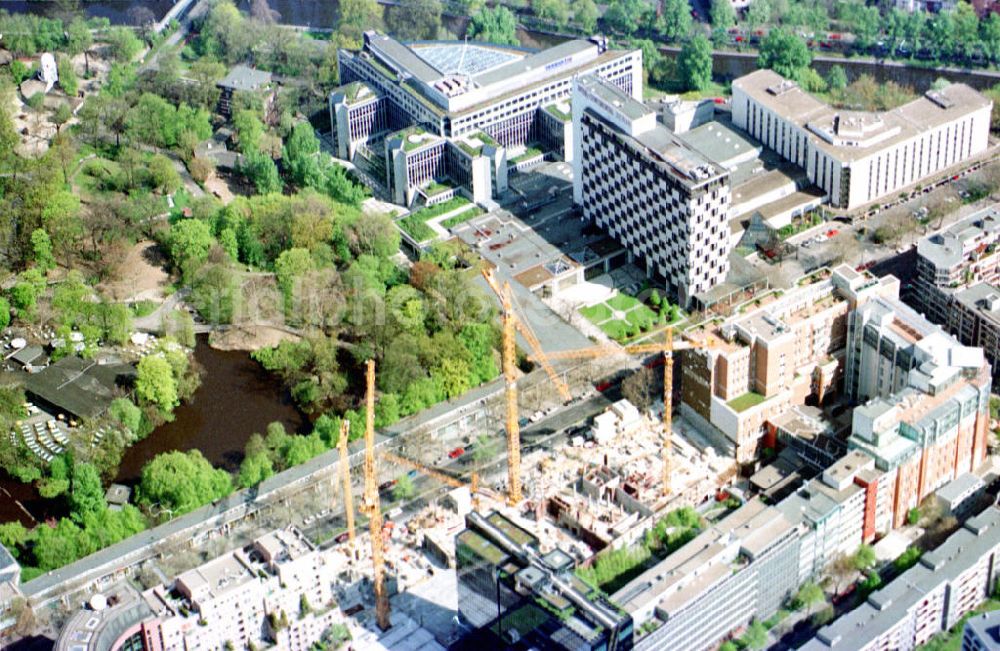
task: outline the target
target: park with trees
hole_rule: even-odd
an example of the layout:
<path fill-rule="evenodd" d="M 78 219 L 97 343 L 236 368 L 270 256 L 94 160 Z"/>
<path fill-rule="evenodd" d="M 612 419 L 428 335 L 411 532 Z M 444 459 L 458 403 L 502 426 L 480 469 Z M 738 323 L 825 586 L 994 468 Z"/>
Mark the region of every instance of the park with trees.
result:
<path fill-rule="evenodd" d="M 163 38 L 123 28 L 56 23 L 0 13 L 0 26 L 31 24 L 36 37 L 13 46 L 23 55 L 49 49 L 76 55 L 107 43 L 107 74 L 39 156 L 23 153 L 12 116 L 0 105 L 0 164 L 13 173 L 0 177 L 4 269 L 12 279 L 0 297 L 2 326 L 50 328 L 65 344 L 52 350 L 53 359 L 72 354 L 92 358 L 128 345 L 134 321 L 157 306 L 120 301 L 108 287 L 121 284 L 131 250 L 150 241 L 163 256 L 171 291 L 181 291 L 207 325 L 278 323 L 298 334 L 253 354 L 313 422 L 308 434 L 289 433 L 277 422 L 249 440 L 237 472 L 215 468 L 196 450 L 163 453 L 147 461 L 135 485 L 133 505 L 114 512 L 104 503 L 104 488 L 115 476 L 125 450 L 164 422 L 199 386 L 199 371 L 190 354 L 194 339 L 191 317 L 185 311 L 170 317 L 169 331 L 137 361 L 134 383 L 99 420 L 85 426 L 105 432 L 100 445 L 73 445 L 47 463 L 0 436 L 0 456 L 9 475 L 35 486 L 62 517 L 29 529 L 19 522 L 2 525 L 0 537 L 23 565 L 25 580 L 73 561 L 150 526 L 188 512 L 313 457 L 335 446 L 341 418 L 351 420 L 351 439 L 362 435 L 360 366 L 370 357 L 379 363 L 377 426 L 382 427 L 498 376 L 496 312 L 472 280 L 479 272 L 453 255 L 432 255 L 406 267 L 398 259 L 400 236 L 389 215 L 364 212 L 367 190 L 321 149 L 311 117 L 323 119 L 326 94 L 336 85 L 335 46 L 384 18 L 377 3 L 358 2 L 361 19 L 345 18 L 329 42 L 291 31 L 253 12 L 244 15 L 228 0 L 218 0 L 198 22 L 196 36 L 174 47 L 156 48 Z M 227 204 L 201 189 L 208 178 L 221 174 L 195 153 L 220 125 L 217 82 L 230 65 L 252 57 L 259 68 L 303 80 L 280 91 L 275 120 L 266 120 L 260 100 L 250 94 L 234 98 L 232 142 L 239 159 L 230 181 L 243 189 Z M 9 430 L 24 416 L 24 389 L 13 383 L 0 387 L 0 417 Z M 428 1 L 424 22 L 405 25 L 413 37 L 435 37 L 439 11 Z M 478 25 L 499 38 L 513 26 L 499 10 Z M 16 94 L 15 83 L 29 73 L 13 65 L 0 93 Z M 137 57 L 148 46 L 158 65 L 146 66 Z M 385 25 L 399 27 L 406 21 L 389 11 Z"/>

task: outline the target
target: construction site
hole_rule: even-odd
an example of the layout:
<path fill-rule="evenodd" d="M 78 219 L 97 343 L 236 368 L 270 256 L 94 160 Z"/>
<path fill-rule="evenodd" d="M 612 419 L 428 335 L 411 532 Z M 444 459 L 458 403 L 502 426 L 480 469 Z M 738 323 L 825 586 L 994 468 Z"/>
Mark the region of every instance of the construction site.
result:
<path fill-rule="evenodd" d="M 471 556 L 463 540 L 476 540 L 476 526 L 507 542 L 511 572 L 534 584 L 513 586 L 514 593 L 545 601 L 544 612 L 575 613 L 576 629 L 565 633 L 595 642 L 624 625 L 613 606 L 593 606 L 602 593 L 579 577 L 601 552 L 638 547 L 668 514 L 687 506 L 708 517 L 720 510 L 717 501 L 737 475 L 732 450 L 703 436 L 685 416 L 673 417 L 673 353 L 709 343 L 675 339 L 669 327 L 658 341 L 623 347 L 609 345 L 546 354 L 513 300 L 510 283 L 500 284 L 488 269 L 483 278 L 500 299 L 502 319 L 502 387 L 472 404 L 480 416 L 464 416 L 472 425 L 450 438 L 417 432 L 375 433 L 375 363 L 367 363 L 364 440 L 348 444 L 349 422 L 342 422 L 336 454 L 301 484 L 264 508 L 200 535 L 161 540 L 147 560 L 116 573 L 115 578 L 127 577 L 131 596 L 121 593 L 117 600 L 145 602 L 165 638 L 176 635 L 185 644 L 218 644 L 212 624 L 191 627 L 187 622 L 197 612 L 201 623 L 225 611 L 210 605 L 255 576 L 277 572 L 282 586 L 274 589 L 270 612 L 232 613 L 233 617 L 267 618 L 267 625 L 241 627 L 237 646 L 311 637 L 339 625 L 366 648 L 444 649 L 479 627 L 464 609 L 460 594 L 476 581 L 482 560 L 502 554 L 484 537 Z M 331 593 L 315 595 L 293 625 L 287 615 L 291 580 L 259 559 L 256 550 L 269 548 L 263 541 L 290 536 L 304 541 L 280 558 L 313 563 L 330 577 Z M 641 367 L 640 359 L 663 374 L 653 384 L 668 388 L 643 411 L 618 395 L 616 386 L 606 395 L 594 392 L 592 381 Z M 99 580 L 84 590 L 84 599 L 107 598 L 109 584 Z M 526 375 L 518 363 L 518 348 L 528 353 L 537 370 Z M 205 593 L 182 587 L 193 572 L 196 585 L 216 583 Z M 69 612 L 62 630 L 71 631 L 78 613 Z M 259 641 L 243 630 L 264 630 Z M 212 569 L 226 558 L 227 571 Z M 526 619 L 525 634 L 539 615 Z"/>

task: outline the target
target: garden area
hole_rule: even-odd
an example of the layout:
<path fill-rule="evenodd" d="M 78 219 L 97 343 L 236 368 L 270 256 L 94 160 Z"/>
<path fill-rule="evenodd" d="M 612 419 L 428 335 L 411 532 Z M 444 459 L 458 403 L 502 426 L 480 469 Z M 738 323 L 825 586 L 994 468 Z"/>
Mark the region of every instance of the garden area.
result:
<path fill-rule="evenodd" d="M 416 242 L 423 242 L 436 236 L 436 232 L 426 223 L 429 221 L 465 206 L 471 205 L 471 201 L 462 196 L 456 196 L 451 199 L 435 205 L 419 209 L 400 219 L 395 223 Z M 459 217 L 465 218 L 450 224 L 444 223 L 445 227 L 449 228 L 465 219 L 471 219 L 475 214 L 466 217 L 464 212 L 450 218 L 444 222 L 451 222 Z"/>
<path fill-rule="evenodd" d="M 675 324 L 683 318 L 683 312 L 679 307 L 660 297 L 657 291 L 653 290 L 648 300 L 649 306 L 634 297 L 620 293 L 602 302 L 579 308 L 581 314 L 599 328 L 610 338 L 620 343 L 651 330 L 658 325 Z"/>
<path fill-rule="evenodd" d="M 670 512 L 648 531 L 640 543 L 632 547 L 606 550 L 597 555 L 596 559 L 590 566 L 577 568 L 576 573 L 581 579 L 609 594 L 614 593 L 643 572 L 665 558 L 698 535 L 704 527 L 704 522 L 700 515 L 691 507 L 684 507 Z"/>
<path fill-rule="evenodd" d="M 819 211 L 814 211 L 808 214 L 793 218 L 791 223 L 777 230 L 778 237 L 782 240 L 786 240 L 795 235 L 820 224 L 823 220 Z"/>
<path fill-rule="evenodd" d="M 766 398 L 762 395 L 751 391 L 735 398 L 728 403 L 728 406 L 735 411 L 739 413 L 756 406 L 762 403 Z"/>

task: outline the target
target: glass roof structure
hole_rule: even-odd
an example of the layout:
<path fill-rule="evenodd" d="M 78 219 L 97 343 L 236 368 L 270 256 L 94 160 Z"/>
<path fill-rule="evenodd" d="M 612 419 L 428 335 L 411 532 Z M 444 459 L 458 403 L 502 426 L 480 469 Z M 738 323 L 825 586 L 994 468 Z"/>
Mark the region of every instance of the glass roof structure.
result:
<path fill-rule="evenodd" d="M 523 58 L 523 54 L 515 51 L 464 43 L 449 43 L 447 44 L 421 45 L 411 45 L 412 49 L 417 55 L 434 68 L 445 75 L 454 74 L 473 76 Z"/>

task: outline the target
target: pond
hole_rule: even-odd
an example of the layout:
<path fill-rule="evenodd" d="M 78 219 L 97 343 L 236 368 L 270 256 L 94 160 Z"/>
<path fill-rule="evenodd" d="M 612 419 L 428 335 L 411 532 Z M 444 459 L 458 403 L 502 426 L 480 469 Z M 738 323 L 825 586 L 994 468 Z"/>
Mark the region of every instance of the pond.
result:
<path fill-rule="evenodd" d="M 175 450 L 199 449 L 213 465 L 232 471 L 238 469 L 246 442 L 254 432 L 264 434 L 268 423 L 279 421 L 291 432 L 303 432 L 309 429 L 308 419 L 295 406 L 290 396 L 277 378 L 266 371 L 245 352 L 215 350 L 208 345 L 206 335 L 198 338 L 194 359 L 202 368 L 202 382 L 193 397 L 175 410 L 174 420 L 157 428 L 145 439 L 130 447 L 122 458 L 117 481 L 133 485 L 138 479 L 143 465 L 158 454 Z"/>
<path fill-rule="evenodd" d="M 157 20 L 163 17 L 175 2 L 171 0 L 143 0 L 139 2 L 133 2 L 129 0 L 98 0 L 94 1 L 82 1 L 77 4 L 80 13 L 88 17 L 106 18 L 113 24 L 128 24 L 132 22 L 129 16 L 129 10 L 135 7 L 145 7 L 152 11 Z M 55 18 L 66 18 L 70 13 L 66 8 L 74 3 L 49 2 L 34 0 L 1 0 L 0 8 L 10 13 L 30 13 Z"/>
<path fill-rule="evenodd" d="M 137 484 L 143 465 L 158 454 L 175 450 L 185 451 L 198 448 L 213 465 L 232 471 L 238 470 L 247 440 L 255 432 L 264 434 L 268 423 L 279 421 L 291 432 L 307 432 L 310 427 L 307 417 L 299 411 L 276 377 L 268 373 L 245 352 L 215 350 L 208 345 L 206 336 L 199 336 L 194 356 L 202 371 L 202 382 L 193 397 L 175 410 L 174 420 L 157 428 L 145 439 L 135 444 L 125 452 L 116 481 L 130 485 Z M 41 497 L 35 487 L 5 476 L 0 479 L 0 522 L 19 520 L 28 527 L 35 521 L 65 515 L 61 500 L 47 500 Z"/>

